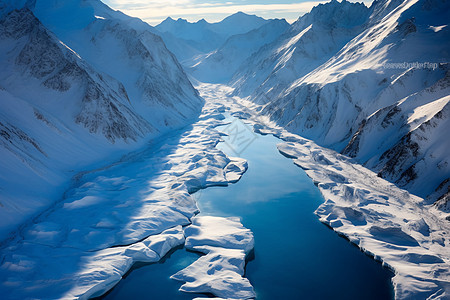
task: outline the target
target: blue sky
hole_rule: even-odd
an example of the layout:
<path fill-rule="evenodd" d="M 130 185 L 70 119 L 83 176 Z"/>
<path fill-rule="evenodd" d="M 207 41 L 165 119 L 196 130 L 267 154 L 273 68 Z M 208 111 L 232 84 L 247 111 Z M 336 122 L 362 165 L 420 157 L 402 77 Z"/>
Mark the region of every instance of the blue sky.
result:
<path fill-rule="evenodd" d="M 302 1 L 284 0 L 280 1 L 262 0 L 223 0 L 225 1 L 216 0 L 202 1 L 194 0 L 101 0 L 106 4 L 115 9 L 121 10 L 129 15 L 141 18 L 152 25 L 156 25 L 169 16 L 176 19 L 181 17 L 190 21 L 197 21 L 203 18 L 210 22 L 216 22 L 233 13 L 240 11 L 250 14 L 255 14 L 265 18 L 284 18 L 291 22 L 295 21 L 298 17 L 310 11 L 312 7 L 320 3 L 329 2 L 327 1 Z"/>

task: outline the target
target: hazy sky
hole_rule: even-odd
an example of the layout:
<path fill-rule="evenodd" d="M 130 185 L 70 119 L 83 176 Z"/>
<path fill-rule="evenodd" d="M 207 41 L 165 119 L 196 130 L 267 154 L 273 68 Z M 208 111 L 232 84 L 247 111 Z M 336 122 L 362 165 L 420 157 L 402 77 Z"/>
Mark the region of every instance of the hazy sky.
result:
<path fill-rule="evenodd" d="M 101 0 L 111 7 L 122 11 L 129 15 L 141 18 L 152 25 L 156 25 L 169 16 L 175 19 L 181 17 L 190 21 L 197 21 L 203 17 L 210 22 L 220 21 L 225 17 L 236 12 L 241 11 L 250 14 L 254 14 L 266 18 L 284 18 L 291 22 L 295 21 L 298 17 L 310 11 L 311 8 L 319 3 L 329 2 L 327 1 L 303 1 L 283 0 L 279 1 L 271 0 L 234 0 L 230 1 L 224 0 L 222 1 L 216 0 L 201 1 L 195 0 L 114 0 Z"/>

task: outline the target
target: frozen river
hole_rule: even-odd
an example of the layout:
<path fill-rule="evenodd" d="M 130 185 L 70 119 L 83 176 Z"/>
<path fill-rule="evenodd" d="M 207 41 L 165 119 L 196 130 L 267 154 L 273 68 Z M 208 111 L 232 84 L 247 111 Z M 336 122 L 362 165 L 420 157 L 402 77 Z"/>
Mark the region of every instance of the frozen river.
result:
<path fill-rule="evenodd" d="M 218 147 L 229 156 L 239 156 L 248 160 L 249 168 L 240 181 L 227 187 L 213 187 L 197 192 L 196 196 L 202 215 L 225 216 L 237 216 L 241 218 L 243 225 L 253 231 L 255 239 L 255 248 L 249 259 L 246 269 L 246 276 L 254 287 L 258 299 L 393 299 L 393 289 L 391 283 L 392 273 L 320 222 L 314 212 L 323 201 L 321 194 L 304 172 L 277 151 L 276 145 L 281 141 L 272 136 L 264 136 L 253 134 L 250 129 L 239 120 L 231 118 L 232 124 L 218 128 L 229 135 Z M 159 299 L 191 299 L 195 296 L 176 291 L 181 284 L 168 278 L 173 274 L 187 266 L 199 257 L 196 253 L 188 252 L 184 249 L 177 249 L 161 262 L 156 264 L 138 265 L 108 294 L 103 298 L 108 299 L 144 298 Z"/>

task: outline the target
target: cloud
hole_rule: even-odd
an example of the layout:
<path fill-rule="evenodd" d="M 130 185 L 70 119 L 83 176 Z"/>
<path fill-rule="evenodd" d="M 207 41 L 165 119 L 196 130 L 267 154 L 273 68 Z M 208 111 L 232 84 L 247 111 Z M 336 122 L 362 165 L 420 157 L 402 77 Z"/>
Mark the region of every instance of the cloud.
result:
<path fill-rule="evenodd" d="M 153 25 L 157 24 L 169 16 L 176 18 L 181 17 L 193 22 L 203 18 L 211 22 L 219 21 L 228 15 L 241 11 L 250 14 L 256 14 L 266 18 L 285 18 L 289 21 L 293 21 L 305 13 L 309 12 L 312 8 L 320 3 L 324 3 L 329 1 L 312 1 L 288 4 L 246 4 L 242 5 L 231 2 L 221 3 L 196 3 L 191 0 L 168 0 L 164 1 L 140 0 L 129 1 L 123 0 L 102 0 L 107 4 L 113 8 L 118 9 L 129 15 L 143 19 Z"/>

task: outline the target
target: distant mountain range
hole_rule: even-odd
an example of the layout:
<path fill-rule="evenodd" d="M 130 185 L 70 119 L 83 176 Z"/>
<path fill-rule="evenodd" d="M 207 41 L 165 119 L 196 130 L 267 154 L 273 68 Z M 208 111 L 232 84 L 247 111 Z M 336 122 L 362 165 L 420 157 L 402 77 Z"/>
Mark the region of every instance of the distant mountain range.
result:
<path fill-rule="evenodd" d="M 170 49 L 177 57 L 181 61 L 192 58 L 195 55 L 207 53 L 218 48 L 223 44 L 225 40 L 234 35 L 246 33 L 252 30 L 256 29 L 270 21 L 259 17 L 245 14 L 241 12 L 238 12 L 217 23 L 209 23 L 203 19 L 195 23 L 191 23 L 184 19 L 175 20 L 169 17 L 160 24 L 155 27 L 159 32 L 164 41 Z"/>

